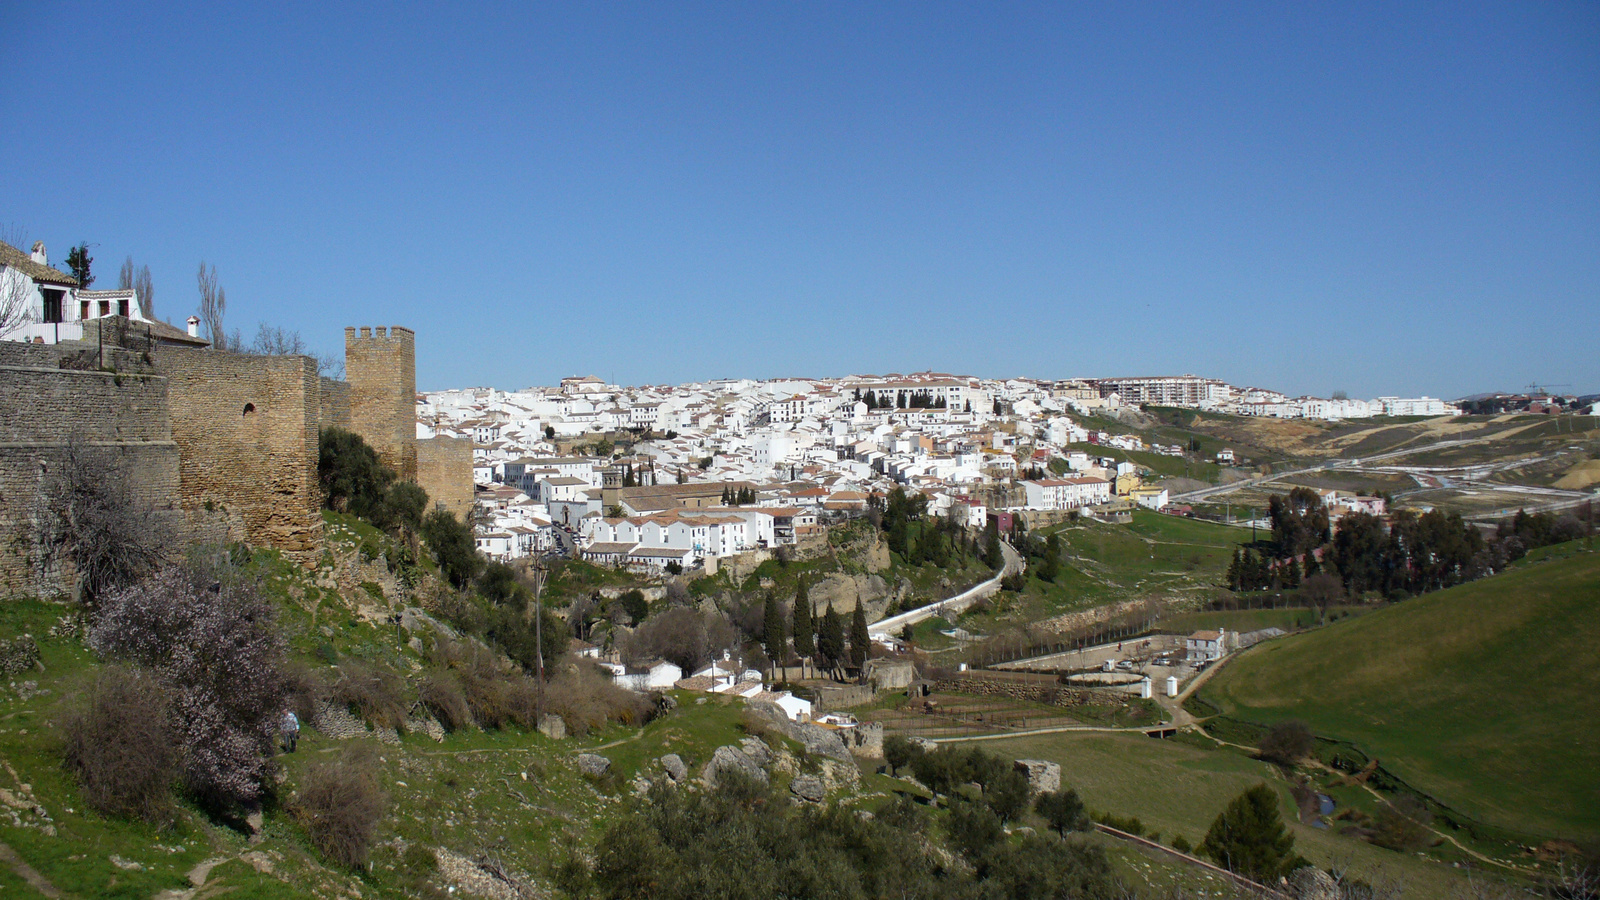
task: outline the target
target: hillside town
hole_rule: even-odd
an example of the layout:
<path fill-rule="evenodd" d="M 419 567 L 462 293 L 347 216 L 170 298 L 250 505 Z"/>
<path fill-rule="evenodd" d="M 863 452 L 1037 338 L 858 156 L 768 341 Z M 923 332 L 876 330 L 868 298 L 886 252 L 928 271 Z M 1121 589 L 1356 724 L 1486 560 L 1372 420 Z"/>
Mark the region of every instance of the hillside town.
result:
<path fill-rule="evenodd" d="M 671 386 L 622 387 L 593 376 L 568 377 L 555 387 L 505 391 L 483 387 L 420 394 L 417 436 L 471 439 L 473 446 L 480 551 L 499 559 L 559 554 L 647 572 L 679 572 L 748 550 L 787 546 L 866 506 L 873 495 L 897 486 L 926 496 L 929 511 L 978 529 L 1009 511 L 1116 513 L 1136 506 L 1160 510 L 1171 503 L 1171 491 L 1132 455 L 1151 454 L 1224 467 L 1249 464 L 1226 447 L 1200 458 L 1199 447 L 1151 443 L 1119 426 L 1120 419 L 1150 405 L 1262 416 L 1329 419 L 1458 414 L 1458 408 L 1434 398 L 1292 399 L 1276 392 L 1192 376 L 1072 380 L 990 379 L 926 372 L 822 379 L 722 380 Z"/>

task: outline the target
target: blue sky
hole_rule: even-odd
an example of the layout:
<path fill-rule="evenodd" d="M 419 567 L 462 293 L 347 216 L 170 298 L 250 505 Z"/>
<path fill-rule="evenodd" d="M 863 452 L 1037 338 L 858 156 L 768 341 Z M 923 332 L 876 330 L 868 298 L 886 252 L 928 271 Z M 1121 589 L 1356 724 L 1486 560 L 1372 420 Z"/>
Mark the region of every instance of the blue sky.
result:
<path fill-rule="evenodd" d="M 250 334 L 261 320 L 300 331 L 318 349 L 340 349 L 343 325 L 404 324 L 418 331 L 418 386 L 524 386 L 588 372 L 630 384 L 938 369 L 993 377 L 1200 373 L 1291 392 L 1454 396 L 1545 381 L 1600 388 L 1600 3 L 1015 4 L 755 3 L 421 5 L 63 4 L 8 4 L 0 224 L 46 242 L 56 263 L 75 241 L 89 240 L 104 287 L 127 254 L 153 270 L 158 314 L 178 323 L 195 309 L 198 261 L 214 264 L 229 298 L 228 324 Z"/>

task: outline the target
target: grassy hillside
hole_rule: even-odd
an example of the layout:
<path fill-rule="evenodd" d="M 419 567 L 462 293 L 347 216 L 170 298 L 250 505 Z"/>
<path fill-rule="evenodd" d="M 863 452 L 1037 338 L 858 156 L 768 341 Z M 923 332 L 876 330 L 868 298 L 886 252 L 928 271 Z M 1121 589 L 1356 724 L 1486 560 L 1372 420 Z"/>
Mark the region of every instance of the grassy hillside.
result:
<path fill-rule="evenodd" d="M 962 626 L 983 633 L 1109 603 L 1155 597 L 1169 600 L 1209 598 L 1223 581 L 1235 547 L 1249 539 L 1249 530 L 1137 509 L 1130 524 L 1105 523 L 1087 519 L 1042 530 L 1041 534 L 1058 533 L 1063 545 L 1061 571 L 1053 584 L 1031 577 L 1021 595 L 1005 594 L 961 619 Z"/>
<path fill-rule="evenodd" d="M 1593 649 L 1600 640 L 1600 554 L 1577 553 L 1514 569 L 1492 578 L 1418 598 L 1325 628 L 1262 645 L 1230 663 L 1205 685 L 1202 696 L 1231 714 L 1260 723 L 1302 718 L 1320 735 L 1354 741 L 1393 772 L 1452 807 L 1490 823 L 1539 835 L 1592 839 L 1600 835 L 1600 742 L 1593 740 L 1600 711 L 1600 670 L 1593 663 Z"/>
<path fill-rule="evenodd" d="M 1142 735 L 1061 733 L 985 741 L 975 745 L 1004 756 L 1050 760 L 1061 764 L 1063 782 L 1074 787 L 1092 810 L 1137 817 L 1149 831 L 1159 832 L 1165 844 L 1180 835 L 1197 844 L 1220 813 L 1233 798 L 1256 784 L 1267 783 L 1280 795 L 1280 812 L 1295 836 L 1297 851 L 1316 864 L 1348 863 L 1355 876 L 1371 880 L 1397 879 L 1404 883 L 1406 898 L 1446 898 L 1459 896 L 1464 877 L 1446 861 L 1384 850 L 1336 832 L 1299 823 L 1288 784 L 1273 766 L 1236 752 L 1209 750 L 1174 740 L 1153 740 Z"/>

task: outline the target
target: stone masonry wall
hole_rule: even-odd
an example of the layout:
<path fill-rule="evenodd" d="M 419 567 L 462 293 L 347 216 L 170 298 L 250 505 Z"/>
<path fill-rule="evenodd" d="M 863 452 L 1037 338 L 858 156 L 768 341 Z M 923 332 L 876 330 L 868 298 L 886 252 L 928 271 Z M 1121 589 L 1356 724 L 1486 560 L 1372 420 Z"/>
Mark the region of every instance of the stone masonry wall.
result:
<path fill-rule="evenodd" d="M 1102 699 L 1092 691 L 1055 686 L 975 677 L 937 679 L 934 683 L 933 690 L 939 693 L 956 693 L 1003 697 L 1064 707 L 1080 706 L 1094 703 Z"/>
<path fill-rule="evenodd" d="M 322 376 L 319 380 L 320 396 L 319 426 L 324 428 L 334 427 L 346 430 L 351 429 L 350 408 L 350 384 Z"/>
<path fill-rule="evenodd" d="M 236 515 L 243 533 L 232 536 L 256 546 L 275 548 L 304 563 L 314 560 L 322 548 L 321 502 L 316 473 L 318 423 L 321 412 L 321 389 L 312 359 L 300 356 L 252 356 L 164 347 L 156 356 L 156 365 L 168 378 L 172 438 L 181 452 L 181 502 L 188 509 L 222 508 Z"/>
<path fill-rule="evenodd" d="M 345 328 L 345 361 L 349 390 L 350 428 L 373 447 L 382 461 L 394 469 L 402 479 L 417 480 L 415 353 L 413 331 L 399 326 L 380 327 Z"/>
<path fill-rule="evenodd" d="M 465 438 L 441 437 L 417 441 L 417 483 L 428 493 L 431 503 L 441 505 L 460 521 L 466 521 L 474 501 L 473 464 L 473 443 Z"/>
<path fill-rule="evenodd" d="M 168 426 L 166 379 L 154 373 L 141 355 L 107 348 L 102 356 L 96 347 L 69 342 L 46 346 L 0 341 L 0 596 L 22 593 L 47 596 L 65 592 L 73 581 L 69 570 L 41 571 L 37 542 L 45 498 L 50 485 L 68 463 L 69 454 L 90 454 L 114 467 L 140 500 L 171 514 L 177 527 L 182 525 L 178 507 L 179 451 Z M 116 371 L 61 366 L 87 366 L 89 358 Z"/>

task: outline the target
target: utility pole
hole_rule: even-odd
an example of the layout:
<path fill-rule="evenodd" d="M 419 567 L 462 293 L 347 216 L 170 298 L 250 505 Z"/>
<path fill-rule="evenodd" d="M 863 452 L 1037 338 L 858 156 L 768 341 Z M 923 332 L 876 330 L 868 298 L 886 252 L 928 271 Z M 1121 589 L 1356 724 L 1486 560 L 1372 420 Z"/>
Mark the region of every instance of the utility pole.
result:
<path fill-rule="evenodd" d="M 535 722 L 536 730 L 542 722 L 545 684 L 542 632 L 542 588 L 545 580 L 546 570 L 544 564 L 536 564 L 532 570 L 536 608 L 535 614 L 536 636 L 536 665 L 537 679 L 536 712 Z"/>

